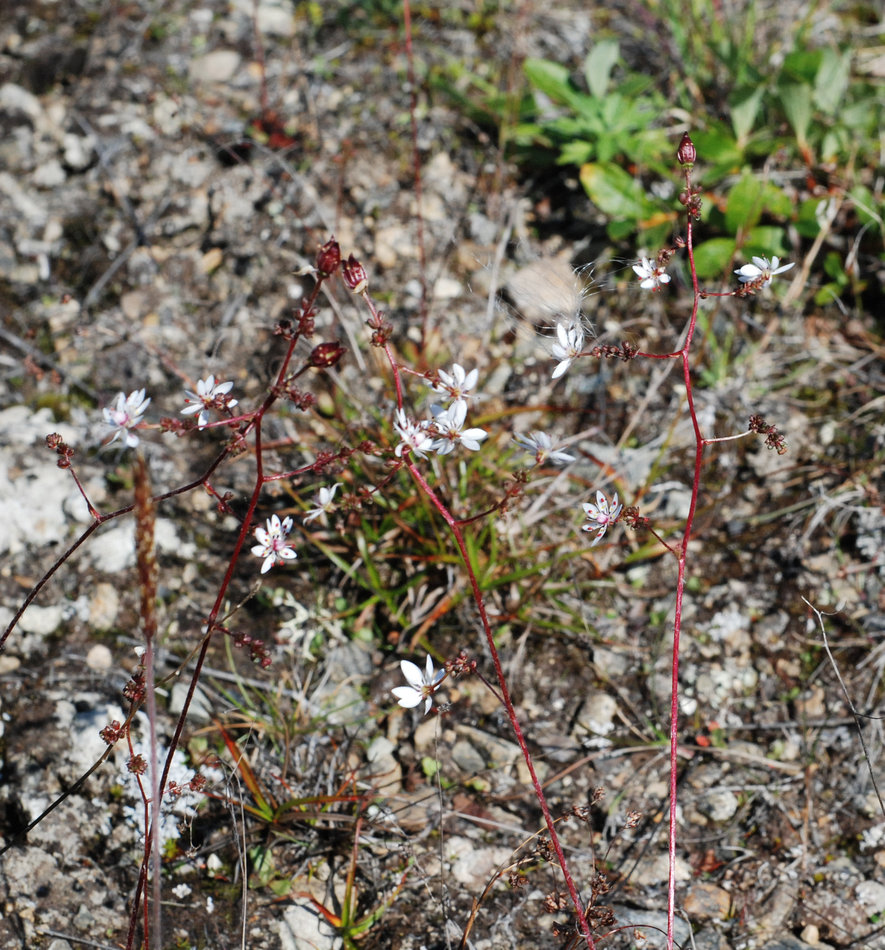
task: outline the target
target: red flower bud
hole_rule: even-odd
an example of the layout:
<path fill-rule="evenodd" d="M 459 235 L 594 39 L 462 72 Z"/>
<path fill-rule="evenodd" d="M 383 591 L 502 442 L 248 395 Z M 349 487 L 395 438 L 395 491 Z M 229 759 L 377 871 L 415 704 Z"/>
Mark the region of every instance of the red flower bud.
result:
<path fill-rule="evenodd" d="M 309 358 L 309 362 L 311 366 L 321 368 L 327 368 L 335 366 L 341 359 L 347 350 L 337 341 L 321 343 L 313 349 Z"/>
<path fill-rule="evenodd" d="M 691 166 L 695 163 L 697 155 L 695 147 L 688 133 L 684 132 L 680 144 L 677 151 L 677 160 L 683 166 Z"/>
<path fill-rule="evenodd" d="M 347 260 L 343 265 L 343 277 L 345 282 L 349 289 L 355 293 L 360 294 L 366 290 L 368 282 L 368 278 L 365 270 L 359 261 L 351 254 Z"/>
<path fill-rule="evenodd" d="M 320 247 L 317 255 L 316 264 L 316 268 L 319 276 L 324 277 L 330 276 L 336 272 L 341 262 L 340 248 L 338 242 L 333 237 Z"/>

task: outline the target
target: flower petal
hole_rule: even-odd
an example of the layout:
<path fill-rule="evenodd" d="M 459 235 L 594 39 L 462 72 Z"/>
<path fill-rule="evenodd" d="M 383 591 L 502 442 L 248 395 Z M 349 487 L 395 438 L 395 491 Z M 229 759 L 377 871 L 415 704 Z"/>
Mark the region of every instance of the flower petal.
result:
<path fill-rule="evenodd" d="M 414 708 L 421 702 L 422 696 L 419 691 L 409 686 L 403 687 L 394 687 L 391 691 L 397 699 L 400 706 L 407 708 Z"/>

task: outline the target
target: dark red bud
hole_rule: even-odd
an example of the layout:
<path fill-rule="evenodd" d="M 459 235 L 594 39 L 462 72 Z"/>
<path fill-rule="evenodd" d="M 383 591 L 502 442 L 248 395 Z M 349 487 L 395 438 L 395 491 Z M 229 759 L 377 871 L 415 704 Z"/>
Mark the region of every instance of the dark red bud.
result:
<path fill-rule="evenodd" d="M 680 144 L 677 151 L 677 160 L 683 166 L 691 166 L 695 163 L 697 155 L 695 147 L 688 133 L 684 132 Z"/>
<path fill-rule="evenodd" d="M 347 350 L 337 341 L 321 343 L 313 349 L 309 358 L 309 362 L 311 366 L 321 368 L 327 368 L 335 366 L 341 359 Z"/>
<path fill-rule="evenodd" d="M 341 262 L 340 248 L 338 242 L 333 237 L 320 247 L 317 255 L 316 268 L 319 276 L 326 277 L 330 276 L 336 272 Z"/>
<path fill-rule="evenodd" d="M 365 270 L 359 261 L 351 254 L 347 260 L 343 265 L 343 277 L 346 284 L 351 291 L 358 294 L 362 293 L 366 290 L 368 282 L 368 278 Z"/>

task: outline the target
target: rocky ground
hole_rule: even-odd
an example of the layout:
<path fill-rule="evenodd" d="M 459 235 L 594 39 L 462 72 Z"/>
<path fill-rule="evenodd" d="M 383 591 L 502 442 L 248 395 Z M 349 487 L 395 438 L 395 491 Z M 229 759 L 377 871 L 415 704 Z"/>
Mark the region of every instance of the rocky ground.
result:
<path fill-rule="evenodd" d="M 554 423 L 579 457 L 565 477 L 551 472 L 481 541 L 549 563 L 533 589 L 514 576 L 489 587 L 507 670 L 556 813 L 584 808 L 603 789 L 586 822 L 572 817 L 561 832 L 585 888 L 597 869 L 619 928 L 601 946 L 660 946 L 666 903 L 667 718 L 674 567 L 649 538 L 624 531 L 593 552 L 575 534 L 571 509 L 613 471 L 621 494 L 665 526 L 684 515 L 692 439 L 679 391 L 665 369 L 607 364 L 554 385 L 542 340 L 524 332 L 576 294 L 573 270 L 605 247 L 604 229 L 566 174 L 528 182 L 501 159 L 489 135 L 419 81 L 416 141 L 422 164 L 422 261 L 410 126 L 410 90 L 401 26 L 385 5 L 256 4 L 244 3 L 12 3 L 0 21 L 0 618 L 5 629 L 25 597 L 90 522 L 78 488 L 43 442 L 54 431 L 76 450 L 76 474 L 101 512 L 131 503 L 131 456 L 105 447 L 101 413 L 119 391 L 149 390 L 152 422 L 180 413 L 183 390 L 210 373 L 231 381 L 242 407 L 261 399 L 282 352 L 272 329 L 312 287 L 304 268 L 330 234 L 364 262 L 403 353 L 424 369 L 438 356 L 481 369 L 488 453 L 507 453 L 512 430 Z M 883 616 L 882 323 L 862 308 L 817 308 L 806 295 L 785 311 L 772 295 L 720 306 L 709 317 L 715 332 L 737 324 L 754 344 L 724 366 L 705 350 L 699 416 L 719 432 L 741 431 L 751 410 L 777 421 L 791 446 L 785 458 L 747 440 L 717 446 L 705 471 L 682 646 L 683 721 L 678 942 L 702 950 L 885 948 L 885 820 L 863 754 L 862 735 L 882 788 Z M 185 732 L 179 782 L 200 767 L 211 793 L 176 803 L 181 836 L 167 848 L 163 882 L 164 946 L 221 950 L 342 946 L 316 902 L 340 914 L 355 835 L 360 916 L 384 908 L 359 945 L 397 950 L 573 947 L 553 929 L 569 917 L 544 905 L 559 879 L 533 850 L 540 819 L 506 717 L 475 679 L 447 683 L 441 714 L 421 719 L 393 704 L 399 658 L 454 657 L 461 648 L 486 663 L 481 636 L 454 559 L 432 564 L 418 585 L 402 551 L 421 550 L 406 506 L 393 534 L 373 536 L 357 516 L 334 518 L 304 539 L 297 570 L 273 571 L 255 595 L 256 564 L 237 565 L 230 604 L 272 655 L 269 671 L 215 642 Z M 137 663 L 139 628 L 131 519 L 117 518 L 66 561 L 20 620 L 0 656 L 0 834 L 11 846 L 0 858 L 0 947 L 124 947 L 139 860 L 139 801 L 119 750 L 82 783 L 77 782 L 107 749 L 98 732 L 126 712 L 122 689 Z M 161 744 L 169 741 L 192 658 L 240 522 L 197 490 L 158 509 L 162 654 Z M 311 460 L 345 429 L 357 439 L 389 393 L 365 337 L 364 317 L 340 284 L 323 299 L 317 320 L 323 338 L 341 338 L 351 350 L 310 418 L 281 414 L 266 431 L 281 469 Z M 592 21 L 583 9 L 524 7 L 477 27 L 468 4 L 416 23 L 419 76 L 455 59 L 469 69 L 493 56 L 580 56 Z M 608 255 L 596 264 L 584 308 L 604 342 L 619 342 L 625 329 L 648 348 L 672 346 L 686 292 L 649 299 L 620 276 L 629 264 Z M 197 479 L 222 445 L 217 430 L 181 439 L 154 429 L 141 437 L 157 492 Z M 357 579 L 371 553 L 402 606 L 366 594 Z M 311 497 L 312 481 L 270 492 L 261 517 Z M 222 488 L 246 493 L 250 466 L 241 458 L 225 468 Z M 273 820 L 256 816 L 256 787 L 282 806 Z M 223 736 L 238 738 L 251 768 L 236 767 Z M 56 800 L 61 803 L 25 836 L 20 832 Z M 138 718 L 134 737 L 147 748 L 146 720 Z"/>

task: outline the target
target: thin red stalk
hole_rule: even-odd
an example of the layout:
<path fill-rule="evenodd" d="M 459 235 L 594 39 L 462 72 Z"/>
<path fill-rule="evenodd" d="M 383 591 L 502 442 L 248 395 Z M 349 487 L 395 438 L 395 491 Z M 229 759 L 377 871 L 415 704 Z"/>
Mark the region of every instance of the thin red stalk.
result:
<path fill-rule="evenodd" d="M 416 482 L 446 522 L 451 530 L 468 574 L 474 599 L 476 603 L 500 688 L 502 700 L 529 773 L 533 787 L 548 829 L 553 847 L 578 918 L 578 924 L 590 950 L 595 950 L 595 945 L 583 905 L 569 870 L 566 858 L 555 828 L 555 823 L 533 764 L 533 760 L 512 702 L 483 598 L 465 542 L 460 523 L 436 494 L 407 453 L 405 463 Z M 402 388 L 401 375 L 391 347 L 386 342 L 383 348 L 393 374 L 398 408 L 402 408 Z M 364 291 L 362 295 L 373 316 L 374 323 L 380 326 L 381 318 L 368 293 Z"/>
<path fill-rule="evenodd" d="M 684 343 L 680 351 L 689 412 L 695 436 L 695 455 L 690 503 L 678 557 L 678 572 L 674 616 L 671 675 L 670 746 L 668 857 L 667 948 L 673 950 L 674 944 L 676 869 L 678 756 L 679 670 L 679 648 L 688 550 L 698 500 L 705 442 L 701 433 L 694 403 L 691 374 L 690 351 L 696 325 L 700 296 L 698 281 L 693 252 L 693 221 L 689 205 L 686 232 L 686 243 L 694 295 L 692 311 Z M 686 168 L 686 192 L 691 195 L 691 169 Z"/>
<path fill-rule="evenodd" d="M 243 438 L 254 431 L 255 443 L 256 475 L 248 509 L 244 518 L 231 556 L 212 608 L 207 618 L 205 632 L 182 707 L 170 743 L 158 787 L 158 798 L 163 797 L 174 754 L 179 745 L 189 709 L 199 681 L 216 621 L 233 576 L 233 572 L 248 533 L 265 481 L 262 452 L 261 423 L 263 417 L 279 396 L 279 388 L 283 383 L 300 334 L 296 333 L 292 338 L 274 384 L 262 404 L 241 434 Z M 146 882 L 148 861 L 143 858 L 133 902 L 126 950 L 133 950 L 139 906 Z M 204 482 L 230 450 L 226 448 L 202 479 L 194 483 L 193 487 Z M 305 311 L 312 307 L 323 280 L 318 280 L 308 301 L 305 305 Z M 158 497 L 162 499 L 181 492 L 176 491 Z"/>
<path fill-rule="evenodd" d="M 474 600 L 477 606 L 501 693 L 501 698 L 528 770 L 535 794 L 543 814 L 554 850 L 578 918 L 578 924 L 590 950 L 596 949 L 581 899 L 568 868 L 567 861 L 556 831 L 553 817 L 534 767 L 533 760 L 512 702 L 484 601 L 459 523 L 435 493 L 411 459 L 407 459 L 407 465 L 413 477 L 449 526 L 464 563 L 470 582 Z"/>

